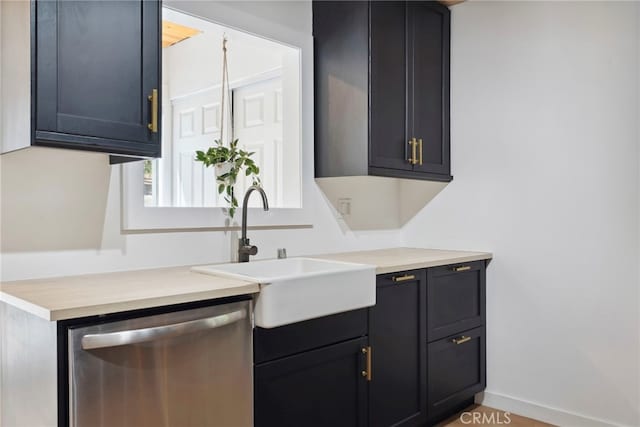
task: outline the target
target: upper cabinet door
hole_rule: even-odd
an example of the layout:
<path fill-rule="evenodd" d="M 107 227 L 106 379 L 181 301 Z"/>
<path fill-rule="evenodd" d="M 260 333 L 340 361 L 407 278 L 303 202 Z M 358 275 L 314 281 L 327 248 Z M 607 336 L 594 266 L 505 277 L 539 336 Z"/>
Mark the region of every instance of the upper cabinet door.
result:
<path fill-rule="evenodd" d="M 127 155 L 156 157 L 160 155 L 160 78 L 161 68 L 160 33 L 160 2 L 155 0 L 119 1 L 36 1 L 33 11 L 31 31 L 35 31 L 32 74 L 32 113 L 34 145 L 81 149 Z"/>
<path fill-rule="evenodd" d="M 407 66 L 409 70 L 409 76 L 407 96 L 409 107 L 408 121 L 409 137 L 417 139 L 416 161 L 413 170 L 421 173 L 441 174 L 447 177 L 450 173 L 450 156 L 449 115 L 450 12 L 448 8 L 440 4 L 429 2 L 407 2 Z"/>
<path fill-rule="evenodd" d="M 410 170 L 412 166 L 407 159 L 407 105 L 406 92 L 407 88 L 406 39 L 405 29 L 406 17 L 405 2 L 389 1 L 376 1 L 370 3 L 370 130 L 369 163 L 371 167 Z"/>

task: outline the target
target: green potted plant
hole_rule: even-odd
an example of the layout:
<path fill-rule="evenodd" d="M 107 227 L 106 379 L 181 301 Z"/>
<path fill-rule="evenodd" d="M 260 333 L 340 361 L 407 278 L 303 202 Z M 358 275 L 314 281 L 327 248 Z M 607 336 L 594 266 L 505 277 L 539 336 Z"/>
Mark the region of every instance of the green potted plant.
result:
<path fill-rule="evenodd" d="M 236 139 L 230 143 L 228 147 L 223 144 L 221 140 L 216 140 L 215 145 L 209 148 L 206 152 L 202 151 L 196 151 L 196 160 L 201 162 L 207 167 L 214 166 L 216 169 L 216 180 L 219 194 L 225 194 L 225 200 L 229 205 L 228 214 L 232 219 L 238 206 L 238 201 L 235 196 L 234 189 L 238 176 L 243 176 L 251 177 L 254 185 L 260 185 L 260 180 L 259 175 L 260 169 L 251 156 L 256 153 L 238 149 L 238 140 Z"/>

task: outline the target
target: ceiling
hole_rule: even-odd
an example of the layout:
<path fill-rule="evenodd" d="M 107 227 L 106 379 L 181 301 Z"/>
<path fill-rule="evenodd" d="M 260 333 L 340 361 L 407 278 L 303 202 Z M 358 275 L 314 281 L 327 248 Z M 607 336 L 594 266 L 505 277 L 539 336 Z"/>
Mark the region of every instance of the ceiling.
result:
<path fill-rule="evenodd" d="M 172 22 L 167 20 L 162 20 L 162 47 L 165 48 L 198 34 L 200 30 Z"/>

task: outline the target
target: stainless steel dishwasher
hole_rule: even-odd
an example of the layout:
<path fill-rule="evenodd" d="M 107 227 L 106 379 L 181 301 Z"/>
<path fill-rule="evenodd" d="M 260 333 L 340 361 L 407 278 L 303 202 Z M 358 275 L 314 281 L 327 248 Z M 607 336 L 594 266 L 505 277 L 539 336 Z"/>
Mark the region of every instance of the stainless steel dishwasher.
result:
<path fill-rule="evenodd" d="M 251 301 L 240 301 L 231 303 L 72 328 L 68 329 L 69 363 L 69 425 L 75 427 L 170 427 L 250 427 L 253 423 L 253 395 Z"/>

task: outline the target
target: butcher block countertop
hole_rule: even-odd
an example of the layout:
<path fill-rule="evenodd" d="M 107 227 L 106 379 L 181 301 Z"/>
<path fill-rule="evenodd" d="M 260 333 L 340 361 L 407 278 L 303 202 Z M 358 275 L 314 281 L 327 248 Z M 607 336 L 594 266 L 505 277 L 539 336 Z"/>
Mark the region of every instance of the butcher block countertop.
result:
<path fill-rule="evenodd" d="M 419 269 L 461 263 L 491 259 L 493 254 L 486 252 L 475 252 L 431 249 L 409 248 L 392 248 L 376 250 L 338 253 L 315 256 L 312 258 L 318 258 L 337 261 L 376 265 L 376 274 L 381 274 L 392 273 L 406 270 Z"/>
<path fill-rule="evenodd" d="M 21 309 L 48 320 L 60 320 L 146 308 L 254 293 L 259 291 L 259 284 L 228 278 L 210 276 L 192 272 L 189 267 L 167 268 L 53 278 L 0 283 L 0 299 Z"/>
<path fill-rule="evenodd" d="M 52 321 L 183 303 L 233 296 L 259 293 L 259 284 L 240 280 L 195 273 L 187 266 L 144 270 L 18 281 L 0 283 L 0 300 L 45 319 Z M 375 265 L 378 274 L 490 259 L 493 255 L 486 252 L 473 252 L 408 248 L 392 248 L 379 250 L 340 253 L 312 256 L 316 258 Z"/>

